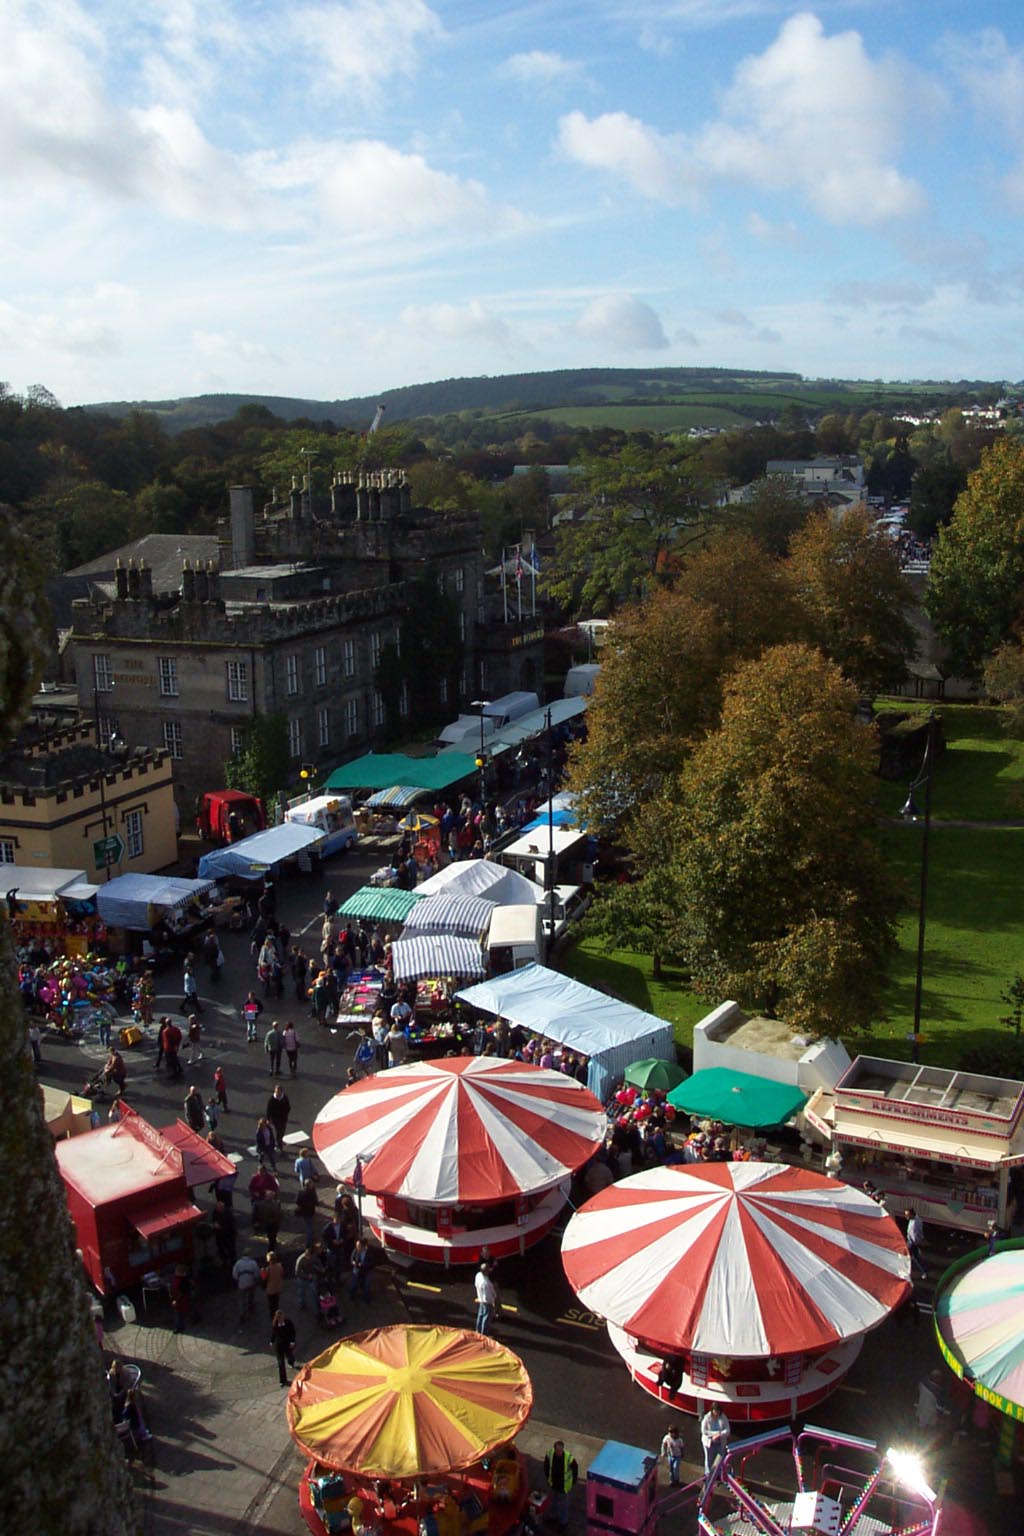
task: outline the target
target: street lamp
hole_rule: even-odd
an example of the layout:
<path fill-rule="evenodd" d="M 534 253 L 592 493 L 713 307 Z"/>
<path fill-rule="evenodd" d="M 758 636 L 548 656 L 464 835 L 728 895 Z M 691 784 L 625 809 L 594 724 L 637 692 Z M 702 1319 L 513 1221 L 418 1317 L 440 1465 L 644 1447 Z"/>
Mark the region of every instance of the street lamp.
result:
<path fill-rule="evenodd" d="M 556 896 L 554 856 L 554 817 L 553 740 L 552 711 L 548 707 L 546 715 L 547 773 L 548 803 L 547 807 L 549 839 L 547 870 L 550 936 L 546 959 L 549 959 L 554 947 L 556 935 L 555 926 Z"/>
<path fill-rule="evenodd" d="M 105 784 L 105 770 L 100 722 L 98 688 L 94 679 L 94 725 L 99 766 L 99 779 L 101 822 L 101 840 L 104 845 L 104 859 L 105 879 L 109 882 L 111 875 L 111 862 L 104 843 L 108 835 L 108 820 Z M 115 727 L 112 723 L 107 746 L 113 752 L 117 752 L 125 748 L 126 744 L 119 735 Z"/>
<path fill-rule="evenodd" d="M 907 798 L 899 813 L 906 820 L 916 822 L 922 817 L 914 798 L 914 790 L 924 786 L 923 836 L 922 841 L 919 891 L 918 931 L 911 1061 L 916 1065 L 919 1061 L 919 1049 L 926 919 L 926 910 L 931 801 L 937 721 L 934 712 L 929 712 L 925 747 L 920 774 L 910 783 Z"/>
<path fill-rule="evenodd" d="M 476 762 L 480 775 L 480 803 L 482 812 L 486 803 L 485 786 L 486 762 L 484 732 L 485 719 L 484 711 L 491 701 L 487 699 L 479 699 L 471 701 L 471 708 L 479 708 L 480 714 L 480 742 L 479 751 Z"/>

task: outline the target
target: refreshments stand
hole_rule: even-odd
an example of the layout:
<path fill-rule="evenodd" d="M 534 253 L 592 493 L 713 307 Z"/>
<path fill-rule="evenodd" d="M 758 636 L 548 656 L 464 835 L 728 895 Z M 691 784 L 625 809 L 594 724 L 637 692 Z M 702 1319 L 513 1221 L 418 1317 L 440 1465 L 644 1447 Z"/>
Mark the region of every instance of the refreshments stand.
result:
<path fill-rule="evenodd" d="M 857 1057 L 832 1091 L 819 1089 L 804 1108 L 805 1121 L 843 1158 L 843 1177 L 853 1183 L 872 1182 L 894 1215 L 914 1208 L 925 1222 L 983 1235 L 990 1221 L 1006 1227 L 1012 1171 L 1024 1165 L 1024 1082 L 871 1057 Z"/>

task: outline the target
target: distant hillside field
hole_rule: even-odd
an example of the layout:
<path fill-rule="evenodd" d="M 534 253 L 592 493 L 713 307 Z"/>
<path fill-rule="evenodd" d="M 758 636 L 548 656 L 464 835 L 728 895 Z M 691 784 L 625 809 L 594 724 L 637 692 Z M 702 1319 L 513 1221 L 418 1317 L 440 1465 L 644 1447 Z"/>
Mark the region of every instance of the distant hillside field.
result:
<path fill-rule="evenodd" d="M 721 405 L 683 404 L 622 405 L 612 404 L 558 407 L 522 413 L 524 428 L 530 420 L 544 419 L 573 428 L 610 427 L 625 431 L 644 431 L 667 432 L 707 427 L 737 428 L 751 425 L 753 420 Z M 499 418 L 505 421 L 516 418 L 507 414 Z"/>

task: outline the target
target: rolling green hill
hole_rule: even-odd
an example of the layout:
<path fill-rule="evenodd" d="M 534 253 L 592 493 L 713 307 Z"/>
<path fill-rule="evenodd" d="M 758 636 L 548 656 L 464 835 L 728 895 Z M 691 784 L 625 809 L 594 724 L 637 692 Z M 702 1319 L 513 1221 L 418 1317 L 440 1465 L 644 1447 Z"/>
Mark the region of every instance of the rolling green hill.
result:
<path fill-rule="evenodd" d="M 153 413 L 169 433 L 216 424 L 235 415 L 242 406 L 257 405 L 286 420 L 308 420 L 358 428 L 368 427 L 378 404 L 386 406 L 386 422 L 413 421 L 469 412 L 528 418 L 551 415 L 571 425 L 613 425 L 662 431 L 691 426 L 737 426 L 779 415 L 789 404 L 815 415 L 827 410 L 867 409 L 876 404 L 884 410 L 924 403 L 933 409 L 963 401 L 969 395 L 996 398 L 1001 386 L 982 381 L 886 383 L 879 381 L 805 380 L 798 374 L 736 369 L 694 368 L 625 369 L 603 368 L 451 379 L 385 390 L 377 395 L 331 400 L 225 393 L 166 400 L 105 402 L 87 408 L 120 417 L 139 410 Z M 618 421 L 606 414 L 576 416 L 569 413 L 605 411 L 614 405 L 629 413 Z"/>

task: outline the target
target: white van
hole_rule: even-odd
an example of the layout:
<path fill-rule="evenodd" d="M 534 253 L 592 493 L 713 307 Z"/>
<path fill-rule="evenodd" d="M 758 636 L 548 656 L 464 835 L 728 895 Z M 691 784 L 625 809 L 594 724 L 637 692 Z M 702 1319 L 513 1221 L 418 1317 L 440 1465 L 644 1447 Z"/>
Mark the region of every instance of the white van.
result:
<path fill-rule="evenodd" d="M 568 669 L 563 689 L 563 697 L 568 698 L 593 696 L 597 680 L 601 670 L 601 663 L 587 663 L 572 666 Z"/>
<path fill-rule="evenodd" d="M 504 975 L 532 963 L 539 963 L 543 957 L 542 908 L 535 904 L 495 906 L 491 919 L 487 943 L 488 958 L 492 975 Z"/>
<path fill-rule="evenodd" d="M 536 712 L 541 708 L 538 693 L 525 691 L 517 691 L 505 695 L 484 705 L 482 711 L 484 717 L 492 722 L 494 729 L 500 730 L 526 715 Z"/>

